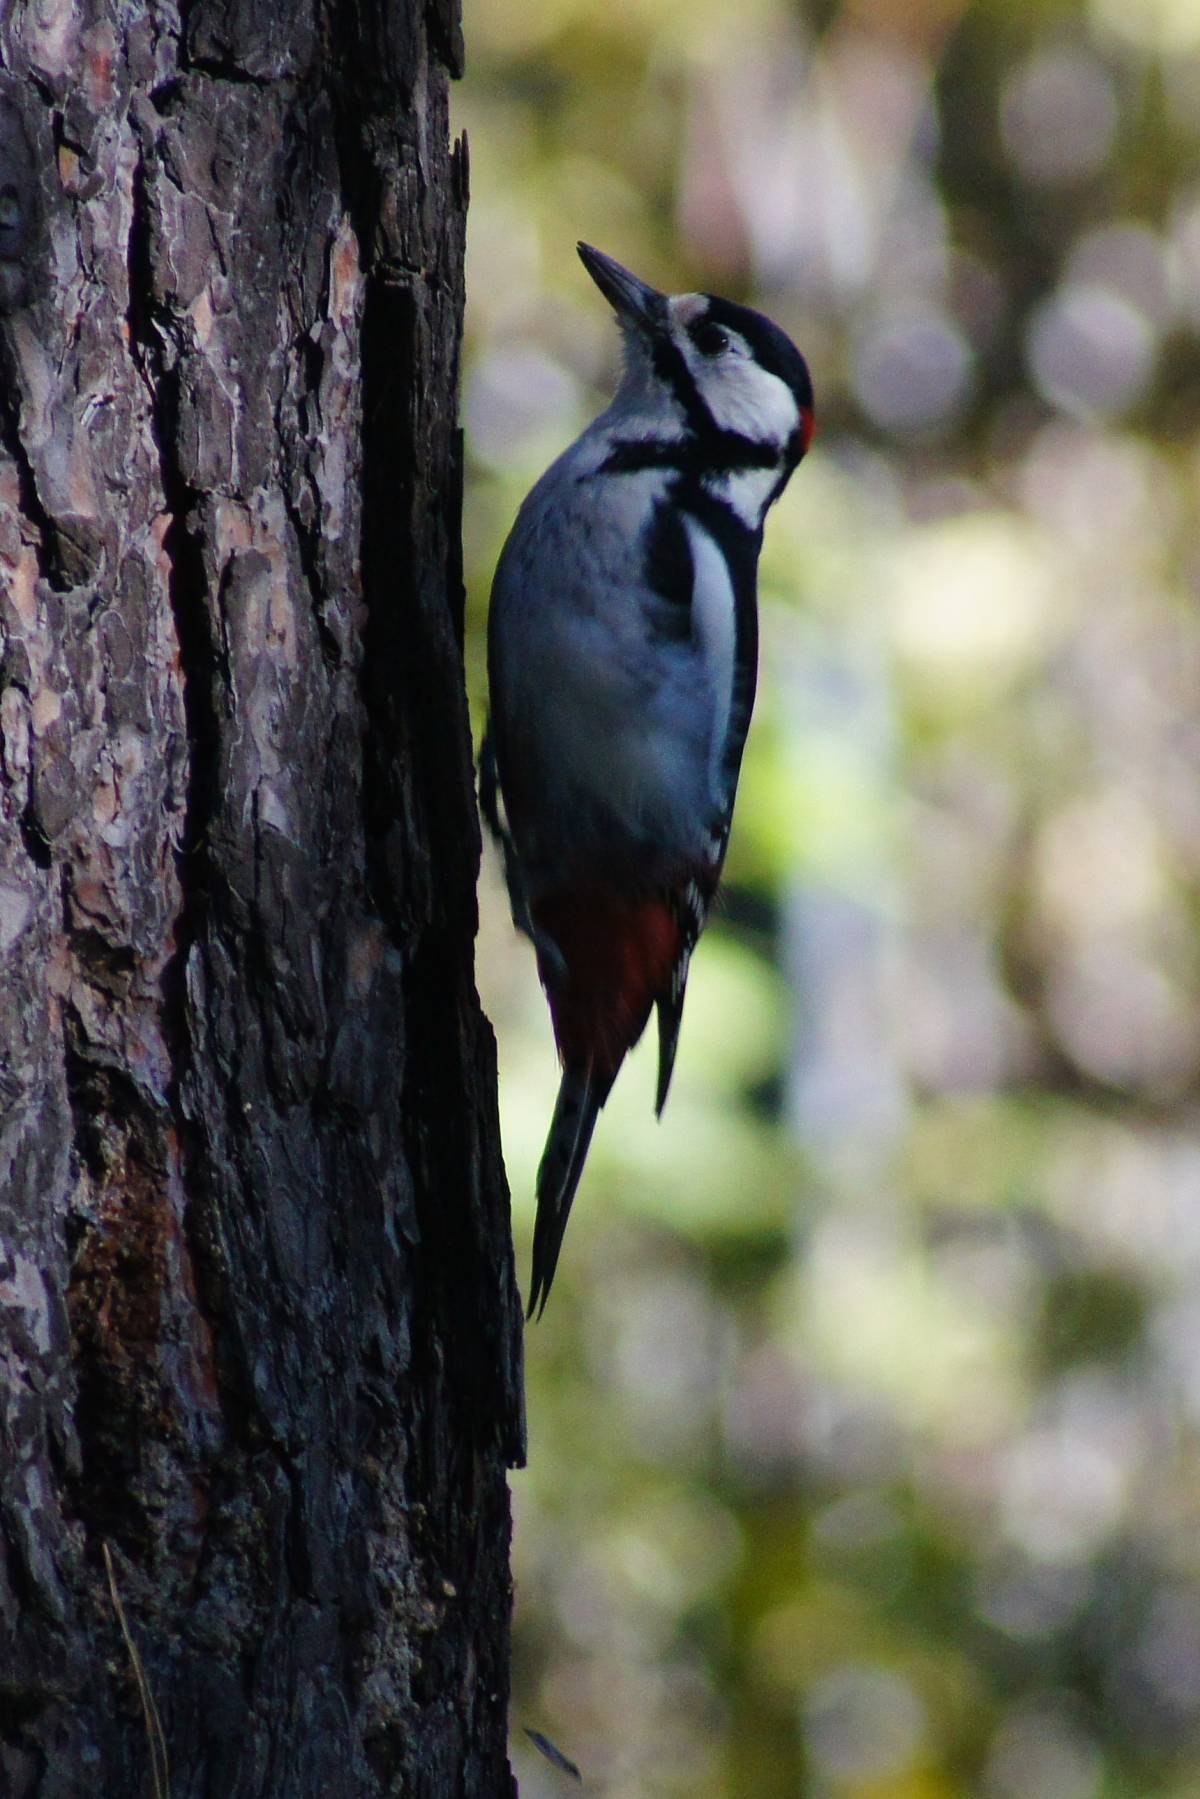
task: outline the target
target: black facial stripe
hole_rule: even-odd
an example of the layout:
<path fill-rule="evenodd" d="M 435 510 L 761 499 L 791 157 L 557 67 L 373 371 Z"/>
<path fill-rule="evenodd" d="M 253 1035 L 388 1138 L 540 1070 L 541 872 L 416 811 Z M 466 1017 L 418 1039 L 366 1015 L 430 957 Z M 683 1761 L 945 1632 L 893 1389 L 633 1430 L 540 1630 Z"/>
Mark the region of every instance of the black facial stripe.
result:
<path fill-rule="evenodd" d="M 741 434 L 712 428 L 702 440 L 690 436 L 679 440 L 629 439 L 616 441 L 596 473 L 635 473 L 658 468 L 673 471 L 691 484 L 705 475 L 718 476 L 756 468 L 778 468 L 778 476 L 762 509 L 764 516 L 781 494 L 804 453 L 804 426 L 801 422 L 778 452 Z"/>
<path fill-rule="evenodd" d="M 633 439 L 617 440 L 597 473 L 632 473 L 657 468 L 671 470 L 688 479 L 697 479 L 704 474 L 717 475 L 755 468 L 770 469 L 777 466 L 781 453 L 770 446 L 757 443 L 740 433 L 719 430 L 710 423 L 704 437 L 690 436 L 674 441 Z"/>
<path fill-rule="evenodd" d="M 802 423 L 790 436 L 783 450 L 779 475 L 769 494 L 763 507 L 763 517 L 781 495 L 804 454 L 804 428 Z"/>
<path fill-rule="evenodd" d="M 681 351 L 671 338 L 664 331 L 655 338 L 653 349 L 653 366 L 660 379 L 670 390 L 683 409 L 688 429 L 699 439 L 718 430 L 712 415 L 698 392 L 694 378 Z"/>

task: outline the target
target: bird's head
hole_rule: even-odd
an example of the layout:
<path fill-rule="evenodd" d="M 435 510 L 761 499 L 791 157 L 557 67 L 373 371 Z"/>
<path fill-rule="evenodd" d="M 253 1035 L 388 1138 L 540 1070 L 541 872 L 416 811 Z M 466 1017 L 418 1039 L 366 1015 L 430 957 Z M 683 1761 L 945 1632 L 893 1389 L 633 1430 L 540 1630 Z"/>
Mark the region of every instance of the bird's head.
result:
<path fill-rule="evenodd" d="M 702 453 L 710 450 L 714 466 L 735 466 L 738 458 L 769 457 L 786 479 L 807 449 L 813 432 L 813 388 L 805 360 L 787 335 L 760 312 L 703 292 L 668 295 L 647 285 L 610 257 L 581 242 L 578 248 L 584 265 L 616 313 L 625 344 L 625 373 L 618 399 L 650 425 L 661 418 L 662 434 L 688 435 Z"/>

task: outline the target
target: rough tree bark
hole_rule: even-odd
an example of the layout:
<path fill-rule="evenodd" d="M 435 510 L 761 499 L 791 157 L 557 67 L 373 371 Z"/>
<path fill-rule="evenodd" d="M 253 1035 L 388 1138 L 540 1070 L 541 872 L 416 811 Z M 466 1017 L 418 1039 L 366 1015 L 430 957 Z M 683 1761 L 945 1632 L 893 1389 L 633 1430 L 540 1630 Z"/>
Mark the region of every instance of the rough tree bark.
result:
<path fill-rule="evenodd" d="M 461 56 L 456 0 L 6 0 L 0 7 L 0 1782 L 4 1796 L 139 1795 L 153 1791 L 147 1727 L 104 1570 L 103 1547 L 169 1743 L 173 1796 L 501 1795 L 514 1791 L 505 1750 L 509 1598 L 506 1463 L 521 1456 L 519 1321 L 497 1130 L 493 1052 L 471 971 L 477 842 L 462 668 L 455 408 L 467 163 L 448 143 L 447 82 Z"/>

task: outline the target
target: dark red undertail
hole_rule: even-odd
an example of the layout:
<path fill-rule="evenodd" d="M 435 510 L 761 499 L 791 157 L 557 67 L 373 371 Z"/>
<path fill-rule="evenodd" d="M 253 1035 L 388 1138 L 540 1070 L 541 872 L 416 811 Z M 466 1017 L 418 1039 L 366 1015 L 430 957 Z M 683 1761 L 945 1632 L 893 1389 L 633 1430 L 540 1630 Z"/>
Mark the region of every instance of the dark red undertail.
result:
<path fill-rule="evenodd" d="M 668 900 L 658 895 L 632 899 L 601 889 L 542 900 L 533 908 L 535 925 L 556 945 L 565 968 L 565 979 L 542 968 L 559 1054 L 564 1067 L 590 1065 L 602 1106 L 625 1056 L 640 1037 L 656 999 L 668 991 L 682 945 L 679 916 Z"/>
<path fill-rule="evenodd" d="M 654 1003 L 670 997 L 684 942 L 677 910 L 661 896 L 630 899 L 600 888 L 542 900 L 532 908 L 534 928 L 547 949 L 539 954 L 540 973 L 546 989 L 563 1073 L 555 1110 L 539 1170 L 529 1316 L 544 1309 L 597 1116 L 608 1095 L 624 1057 L 641 1036 Z M 550 964 L 554 951 L 562 962 Z"/>

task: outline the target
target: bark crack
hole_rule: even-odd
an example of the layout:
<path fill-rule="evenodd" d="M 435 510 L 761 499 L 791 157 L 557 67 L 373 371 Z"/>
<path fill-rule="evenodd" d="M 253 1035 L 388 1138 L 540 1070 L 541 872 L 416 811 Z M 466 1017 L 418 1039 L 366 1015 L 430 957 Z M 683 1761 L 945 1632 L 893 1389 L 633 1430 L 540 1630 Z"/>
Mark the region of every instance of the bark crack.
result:
<path fill-rule="evenodd" d="M 21 436 L 19 415 L 21 382 L 15 356 L 6 332 L 0 332 L 0 444 L 12 459 L 17 475 L 19 507 L 28 527 L 27 538 L 34 550 L 39 576 L 57 591 L 63 591 L 71 584 L 63 579 L 61 564 L 55 553 L 56 534 L 53 520 L 42 503 L 38 490 L 34 468 Z"/>
<path fill-rule="evenodd" d="M 197 1286 L 194 1298 L 198 1314 L 212 1324 L 205 1291 L 212 1253 L 201 1221 L 210 1186 L 208 1156 L 203 1127 L 190 1116 L 183 1093 L 196 1054 L 186 977 L 192 950 L 203 938 L 210 905 L 211 865 L 209 830 L 218 801 L 219 719 L 214 695 L 220 667 L 201 540 L 191 522 L 202 498 L 185 478 L 177 451 L 182 364 L 171 321 L 154 299 L 151 175 L 158 170 L 143 127 L 132 187 L 133 201 L 128 240 L 128 320 L 132 353 L 147 387 L 164 509 L 169 521 L 163 536 L 167 593 L 178 653 L 178 675 L 186 735 L 186 753 L 181 771 L 183 818 L 174 854 L 180 898 L 174 920 L 174 948 L 161 973 L 162 1031 L 170 1065 L 166 1099 L 178 1138 L 178 1152 L 188 1203 L 179 1221 Z M 212 1405 L 222 1412 L 219 1389 L 214 1382 Z"/>
<path fill-rule="evenodd" d="M 176 923 L 176 953 L 163 977 L 168 1003 L 168 1042 L 175 1064 L 176 1090 L 182 1078 L 187 1033 L 184 972 L 188 955 L 200 931 L 207 904 L 206 838 L 217 797 L 218 720 L 212 694 L 220 657 L 214 641 L 202 549 L 188 522 L 200 497 L 184 478 L 176 448 L 181 374 L 178 355 L 171 355 L 170 321 L 156 317 L 151 256 L 151 204 L 148 192 L 148 158 L 143 148 L 135 166 L 128 248 L 128 324 L 135 357 L 142 365 L 152 399 L 153 428 L 165 509 L 170 521 L 163 538 L 169 598 L 176 634 L 188 749 L 183 827 L 176 854 L 182 901 Z"/>
<path fill-rule="evenodd" d="M 6 331 L 0 330 L 0 446 L 10 457 L 16 470 L 18 503 L 24 523 L 22 535 L 33 549 L 39 579 L 58 589 L 58 583 L 49 546 L 53 543 L 53 524 L 39 497 L 33 467 L 20 433 L 19 410 L 19 388 L 15 357 Z M 25 800 L 16 820 L 25 852 L 34 867 L 43 873 L 51 868 L 53 859 L 50 842 L 35 816 L 32 783 L 25 775 Z M 3 683 L 17 686 L 29 697 L 27 660 L 23 661 L 25 681 L 6 656 L 6 666 L 0 666 Z"/>

